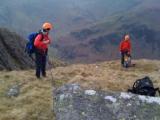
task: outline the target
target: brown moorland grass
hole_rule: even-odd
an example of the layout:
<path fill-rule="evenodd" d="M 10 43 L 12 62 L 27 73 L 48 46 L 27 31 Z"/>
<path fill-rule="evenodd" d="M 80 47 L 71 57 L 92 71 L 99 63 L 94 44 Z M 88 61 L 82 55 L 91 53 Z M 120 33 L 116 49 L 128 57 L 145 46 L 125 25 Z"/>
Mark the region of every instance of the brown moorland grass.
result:
<path fill-rule="evenodd" d="M 53 103 L 52 94 L 53 88 L 58 87 L 66 83 L 77 83 L 87 89 L 105 90 L 120 91 L 125 91 L 132 86 L 135 80 L 141 78 L 145 76 L 149 76 L 152 80 L 155 86 L 156 87 L 160 87 L 160 61 L 154 60 L 149 60 L 141 59 L 143 60 L 138 60 L 132 61 L 137 65 L 128 69 L 125 69 L 120 66 L 119 61 L 109 61 L 100 63 L 90 64 L 77 64 L 64 67 L 58 67 L 52 70 L 53 79 L 51 76 L 51 70 L 48 70 L 47 73 L 48 77 L 40 80 L 37 80 L 34 75 L 34 70 L 22 71 L 10 71 L 12 72 L 2 71 L 0 73 L 0 120 L 56 120 L 53 111 Z M 10 98 L 6 96 L 8 89 L 14 85 L 20 85 L 20 93 L 18 97 L 14 97 Z M 51 83 L 55 83 L 54 85 Z"/>

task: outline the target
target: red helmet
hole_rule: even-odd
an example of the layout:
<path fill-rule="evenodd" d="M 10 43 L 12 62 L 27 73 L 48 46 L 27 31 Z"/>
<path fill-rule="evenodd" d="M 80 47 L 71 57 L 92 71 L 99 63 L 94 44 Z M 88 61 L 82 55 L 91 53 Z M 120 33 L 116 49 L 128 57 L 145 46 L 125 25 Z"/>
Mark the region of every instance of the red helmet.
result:
<path fill-rule="evenodd" d="M 52 29 L 53 27 L 51 23 L 47 22 L 45 22 L 42 26 L 43 29 Z"/>

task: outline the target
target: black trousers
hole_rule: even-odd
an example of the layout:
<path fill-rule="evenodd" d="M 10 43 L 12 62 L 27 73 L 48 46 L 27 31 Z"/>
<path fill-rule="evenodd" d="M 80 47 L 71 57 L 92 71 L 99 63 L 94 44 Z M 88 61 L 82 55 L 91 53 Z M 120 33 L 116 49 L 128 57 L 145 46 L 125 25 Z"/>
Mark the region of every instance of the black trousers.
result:
<path fill-rule="evenodd" d="M 35 58 L 36 70 L 36 77 L 39 78 L 40 78 L 41 73 L 42 75 L 43 76 L 45 77 L 46 75 L 46 67 L 47 57 L 47 53 L 40 52 L 39 50 L 36 50 L 35 54 Z"/>
<path fill-rule="evenodd" d="M 121 64 L 124 65 L 124 56 L 127 55 L 128 57 L 132 57 L 130 56 L 132 55 L 128 54 L 128 51 L 123 51 L 125 52 L 121 52 Z"/>

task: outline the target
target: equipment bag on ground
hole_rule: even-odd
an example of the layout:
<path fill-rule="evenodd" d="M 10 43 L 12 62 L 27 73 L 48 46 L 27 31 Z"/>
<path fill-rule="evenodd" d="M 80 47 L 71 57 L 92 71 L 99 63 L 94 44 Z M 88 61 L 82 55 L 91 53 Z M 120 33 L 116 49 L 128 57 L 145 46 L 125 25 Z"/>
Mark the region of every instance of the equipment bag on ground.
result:
<path fill-rule="evenodd" d="M 155 96 L 157 91 L 158 93 L 159 91 L 159 96 L 160 94 L 160 89 L 158 88 L 154 88 L 153 83 L 150 78 L 146 76 L 147 77 L 145 77 L 141 79 L 136 80 L 134 84 L 133 85 L 132 89 L 128 89 L 128 93 L 129 92 L 136 94 L 150 96 Z"/>

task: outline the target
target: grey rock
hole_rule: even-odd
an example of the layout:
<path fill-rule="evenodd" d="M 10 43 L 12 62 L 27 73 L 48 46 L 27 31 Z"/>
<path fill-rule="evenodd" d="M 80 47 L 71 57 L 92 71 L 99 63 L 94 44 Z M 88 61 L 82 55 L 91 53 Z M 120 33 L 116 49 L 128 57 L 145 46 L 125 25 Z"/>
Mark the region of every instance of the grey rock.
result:
<path fill-rule="evenodd" d="M 135 95 L 130 93 L 120 92 L 107 92 L 103 91 L 85 90 L 78 85 L 77 84 L 73 84 L 71 85 L 67 85 L 63 86 L 55 91 L 54 92 L 54 111 L 56 116 L 56 120 L 160 120 L 160 98 L 156 97 L 151 97 Z"/>
<path fill-rule="evenodd" d="M 8 91 L 7 94 L 8 97 L 17 97 L 20 93 L 20 87 L 17 85 L 12 86 Z"/>

